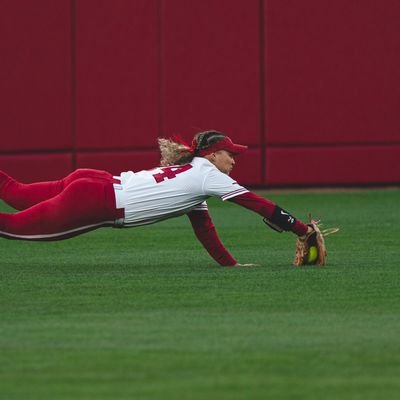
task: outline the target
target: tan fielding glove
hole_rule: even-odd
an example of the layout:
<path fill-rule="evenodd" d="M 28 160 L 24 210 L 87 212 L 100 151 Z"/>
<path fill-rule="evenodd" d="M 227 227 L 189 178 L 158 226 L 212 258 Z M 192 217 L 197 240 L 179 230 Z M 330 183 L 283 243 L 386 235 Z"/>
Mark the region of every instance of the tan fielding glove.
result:
<path fill-rule="evenodd" d="M 319 229 L 322 225 L 318 221 L 312 220 L 310 214 L 310 223 L 307 225 L 313 229 L 302 237 L 297 239 L 296 244 L 296 252 L 294 262 L 294 266 L 313 265 L 322 266 L 326 264 L 327 254 L 324 237 L 336 232 L 340 229 L 336 228 L 331 228 L 323 230 Z"/>

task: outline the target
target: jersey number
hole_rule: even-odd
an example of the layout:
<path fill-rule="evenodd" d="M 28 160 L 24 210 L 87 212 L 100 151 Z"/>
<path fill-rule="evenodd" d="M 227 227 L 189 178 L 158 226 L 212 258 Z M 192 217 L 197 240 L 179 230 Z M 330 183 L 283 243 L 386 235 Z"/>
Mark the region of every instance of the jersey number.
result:
<path fill-rule="evenodd" d="M 161 170 L 163 171 L 153 175 L 153 176 L 157 183 L 161 183 L 162 182 L 166 179 L 172 179 L 176 177 L 176 175 L 177 175 L 188 170 L 192 168 L 192 164 L 187 164 L 183 166 L 176 166 L 162 167 Z"/>

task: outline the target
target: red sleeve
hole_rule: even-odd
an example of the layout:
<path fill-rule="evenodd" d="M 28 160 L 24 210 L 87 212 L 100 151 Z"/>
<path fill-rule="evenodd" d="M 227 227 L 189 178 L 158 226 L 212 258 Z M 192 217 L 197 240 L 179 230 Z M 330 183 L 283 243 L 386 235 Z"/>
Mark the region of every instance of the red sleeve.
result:
<path fill-rule="evenodd" d="M 227 200 L 233 202 L 251 210 L 267 218 L 271 217 L 276 206 L 276 204 L 255 194 L 251 192 L 249 192 L 233 197 Z"/>
<path fill-rule="evenodd" d="M 218 236 L 208 211 L 204 210 L 196 210 L 188 213 L 188 215 L 196 236 L 210 255 L 218 263 L 223 266 L 234 266 L 237 262 L 228 252 L 220 240 Z"/>
<path fill-rule="evenodd" d="M 229 199 L 228 201 L 230 201 L 240 205 L 253 211 L 268 219 L 270 219 L 273 214 L 276 204 L 255 194 L 251 192 L 248 192 Z M 300 220 L 296 219 L 294 224 L 292 228 L 292 231 L 299 236 L 303 236 L 307 231 L 307 226 Z"/>

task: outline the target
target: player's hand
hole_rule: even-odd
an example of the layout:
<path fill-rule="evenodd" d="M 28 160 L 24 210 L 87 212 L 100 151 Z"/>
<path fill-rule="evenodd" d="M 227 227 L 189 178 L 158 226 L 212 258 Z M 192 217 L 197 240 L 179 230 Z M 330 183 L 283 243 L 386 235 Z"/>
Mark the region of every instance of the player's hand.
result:
<path fill-rule="evenodd" d="M 257 267 L 261 265 L 258 264 L 253 264 L 249 263 L 243 264 L 238 263 L 233 266 L 238 267 Z"/>

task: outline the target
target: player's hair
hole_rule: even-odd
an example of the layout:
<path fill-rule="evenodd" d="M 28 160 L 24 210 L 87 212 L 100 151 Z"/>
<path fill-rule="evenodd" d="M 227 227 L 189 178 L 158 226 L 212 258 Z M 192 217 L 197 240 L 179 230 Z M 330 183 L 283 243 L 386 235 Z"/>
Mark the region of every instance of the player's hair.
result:
<path fill-rule="evenodd" d="M 220 132 L 212 130 L 213 131 L 205 131 L 197 133 L 194 137 L 191 146 L 185 143 L 179 139 L 173 140 L 170 138 L 158 138 L 158 142 L 161 155 L 160 166 L 178 165 L 182 165 L 190 163 L 194 157 L 198 154 L 199 150 L 205 149 L 213 145 L 223 139 L 226 136 Z"/>
<path fill-rule="evenodd" d="M 194 156 L 190 151 L 190 150 L 185 144 L 179 143 L 171 139 L 163 138 L 158 138 L 158 143 L 161 155 L 160 166 L 181 165 L 187 164 L 191 162 Z"/>

